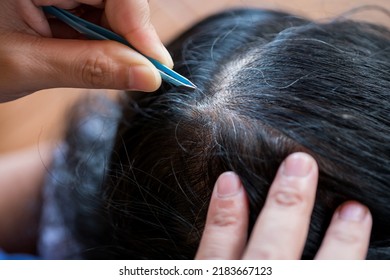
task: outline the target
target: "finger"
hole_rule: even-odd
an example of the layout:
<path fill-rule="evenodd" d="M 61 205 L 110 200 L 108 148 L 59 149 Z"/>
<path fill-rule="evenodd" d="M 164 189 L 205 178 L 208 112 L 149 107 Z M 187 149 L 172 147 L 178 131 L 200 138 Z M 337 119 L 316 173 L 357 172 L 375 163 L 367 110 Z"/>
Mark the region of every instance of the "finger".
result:
<path fill-rule="evenodd" d="M 248 222 L 248 207 L 245 193 L 238 176 L 231 172 L 226 172 L 219 177 L 216 183 L 212 196 L 207 216 L 206 224 L 197 254 L 195 259 L 236 259 L 240 258 L 246 241 Z"/>
<path fill-rule="evenodd" d="M 364 259 L 367 254 L 369 242 L 372 223 L 372 218 L 368 209 L 364 206 L 356 202 L 347 202 L 338 209 L 333 217 L 319 251 L 316 256 L 316 259 Z"/>
<path fill-rule="evenodd" d="M 145 91 L 155 91 L 161 83 L 161 77 L 153 65 L 143 56 L 123 45 L 112 41 L 99 41 L 48 39 L 37 38 L 30 36 L 24 36 L 27 42 L 20 42 L 14 45 L 19 47 L 18 53 L 23 54 L 24 57 L 15 57 L 13 64 L 13 68 L 23 72 L 14 74 L 25 78 L 20 81 L 23 84 L 18 84 L 19 89 L 25 82 L 25 87 L 30 90 L 35 90 L 53 87 L 72 87 L 118 89 L 138 90 Z"/>
<path fill-rule="evenodd" d="M 72 9 L 78 6 L 80 1 L 72 0 L 32 0 L 32 1 L 37 7 L 44 6 L 54 6 L 65 9 Z M 27 1 L 30 2 L 31 0 Z"/>
<path fill-rule="evenodd" d="M 29 27 L 40 35 L 46 37 L 51 37 L 51 32 L 49 24 L 45 15 L 38 5 L 34 1 L 18 0 L 17 3 L 17 9 L 19 13 L 23 20 Z"/>
<path fill-rule="evenodd" d="M 76 7 L 81 3 L 97 6 L 101 6 L 104 2 L 101 0 L 84 0 L 80 1 L 68 0 L 67 1 L 61 0 L 18 0 L 18 9 L 22 17 L 27 24 L 35 31 L 40 35 L 46 37 L 51 37 L 51 29 L 45 14 L 44 13 L 41 8 L 43 6 L 48 6 L 52 5 L 61 8 L 68 9 L 72 9 Z"/>
<path fill-rule="evenodd" d="M 270 189 L 265 205 L 256 223 L 243 258 L 248 259 L 300 259 L 303 248 L 307 235 L 310 219 L 315 197 L 318 174 L 318 168 L 314 159 L 309 155 L 302 153 L 293 153 L 284 161 L 279 169 Z"/>
<path fill-rule="evenodd" d="M 150 20 L 150 14 L 148 2 L 147 0 L 107 0 L 105 7 L 105 15 L 109 25 L 113 30 L 128 40 L 133 47 L 145 55 L 156 59 L 169 67 L 173 67 L 173 62 L 171 56 L 161 42 Z"/>

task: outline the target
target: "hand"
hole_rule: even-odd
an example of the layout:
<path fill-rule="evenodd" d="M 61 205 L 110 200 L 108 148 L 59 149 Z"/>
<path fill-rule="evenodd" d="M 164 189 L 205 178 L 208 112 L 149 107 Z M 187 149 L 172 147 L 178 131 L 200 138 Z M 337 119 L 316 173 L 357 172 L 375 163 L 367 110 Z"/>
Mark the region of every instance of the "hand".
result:
<path fill-rule="evenodd" d="M 65 87 L 105 88 L 152 91 L 158 88 L 161 83 L 161 78 L 154 66 L 144 57 L 126 46 L 112 41 L 102 41 L 82 40 L 76 32 L 55 20 L 48 20 L 39 7 L 45 5 L 52 5 L 63 8 L 72 9 L 94 22 L 110 28 L 127 39 L 134 47 L 144 54 L 154 58 L 172 68 L 173 63 L 169 54 L 162 44 L 150 22 L 148 0 L 81 0 L 77 1 L 69 0 L 1 0 L 0 8 L 0 102 L 14 99 L 44 88 Z"/>
<path fill-rule="evenodd" d="M 248 204 L 245 193 L 238 176 L 231 172 L 223 173 L 217 181 L 210 204 L 205 228 L 196 257 L 198 259 L 300 259 L 306 239 L 315 197 L 318 174 L 318 168 L 313 158 L 303 153 L 296 153 L 289 156 L 280 167 L 269 192 L 265 205 L 258 218 L 247 245 L 248 209 Z M 347 202 L 338 208 L 334 215 L 321 246 L 315 259 L 364 259 L 367 253 L 372 222 L 371 216 L 367 208 L 355 202 Z"/>

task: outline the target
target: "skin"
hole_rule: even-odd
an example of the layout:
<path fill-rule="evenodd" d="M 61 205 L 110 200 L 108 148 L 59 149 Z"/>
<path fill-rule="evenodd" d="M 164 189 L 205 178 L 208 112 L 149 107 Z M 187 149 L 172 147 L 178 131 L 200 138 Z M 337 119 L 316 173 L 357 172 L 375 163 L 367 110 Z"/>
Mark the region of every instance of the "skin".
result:
<path fill-rule="evenodd" d="M 43 5 L 54 5 L 62 8 L 71 9 L 94 22 L 110 28 L 127 39 L 134 47 L 144 54 L 154 58 L 170 67 L 173 65 L 172 59 L 160 40 L 154 28 L 150 22 L 148 0 L 82 0 L 78 1 L 66 0 L 2 0 L 0 4 L 0 67 L 0 102 L 13 100 L 41 89 L 57 87 L 92 88 L 120 89 L 150 91 L 156 90 L 161 85 L 161 78 L 156 69 L 144 56 L 119 43 L 111 41 L 97 41 L 81 39 L 79 34 L 54 19 L 48 20 L 39 7 Z M 94 6 L 80 6 L 80 4 L 88 4 Z"/>
<path fill-rule="evenodd" d="M 0 5 L 0 77 L 0 102 L 14 100 L 40 89 L 55 87 L 70 87 L 132 89 L 147 91 L 153 91 L 160 85 L 161 79 L 156 70 L 143 56 L 115 42 L 83 40 L 71 30 L 57 22 L 47 19 L 38 7 L 42 5 L 55 5 L 62 8 L 75 9 L 76 13 L 84 12 L 88 19 L 110 28 L 126 38 L 130 43 L 144 54 L 155 58 L 168 66 L 172 66 L 172 61 L 150 22 L 147 0 L 110 0 L 104 1 L 86 0 L 82 1 L 62 0 L 1 0 Z M 294 259 L 300 256 L 306 236 L 314 200 L 318 174 L 318 168 L 314 160 L 308 155 L 297 153 L 288 157 L 281 167 L 272 186 L 265 206 L 259 217 L 251 237 L 247 243 L 248 205 L 244 190 L 237 176 L 231 172 L 222 174 L 218 180 L 211 201 L 205 229 L 197 255 L 197 259 Z M 41 204 L 41 188 L 51 157 L 52 147 L 44 145 L 32 149 L 0 156 L 0 246 L 10 252 L 34 252 Z M 355 202 L 347 202 L 337 210 L 317 256 L 318 259 L 338 258 L 361 259 L 366 255 L 372 221 L 368 209 Z M 80 4 L 88 4 L 95 7 L 80 6 Z"/>
<path fill-rule="evenodd" d="M 217 181 L 211 200 L 204 232 L 196 257 L 198 259 L 299 259 L 302 253 L 307 234 L 314 202 L 318 177 L 318 166 L 312 157 L 303 153 L 294 153 L 285 160 L 280 167 L 269 192 L 265 205 L 258 218 L 248 242 L 247 241 L 248 213 L 248 204 L 245 192 L 237 175 L 231 172 L 223 173 Z M 367 208 L 356 202 L 350 201 L 341 205 L 336 211 L 315 259 L 364 259 L 367 253 L 372 223 L 372 218 Z"/>

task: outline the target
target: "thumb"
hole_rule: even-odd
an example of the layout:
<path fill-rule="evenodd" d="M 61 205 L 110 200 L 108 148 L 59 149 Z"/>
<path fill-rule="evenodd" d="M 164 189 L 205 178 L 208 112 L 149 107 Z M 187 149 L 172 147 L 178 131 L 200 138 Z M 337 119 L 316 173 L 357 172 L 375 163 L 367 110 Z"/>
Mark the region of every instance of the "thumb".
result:
<path fill-rule="evenodd" d="M 27 63 L 29 72 L 25 74 L 32 90 L 55 87 L 99 88 L 150 91 L 156 90 L 161 85 L 161 78 L 157 70 L 145 57 L 125 46 L 113 41 L 63 40 L 65 39 L 39 38 L 34 43 L 28 44 L 28 48 L 24 53 L 27 57 L 24 63 Z"/>
<path fill-rule="evenodd" d="M 149 1 L 143 0 L 134 0 L 130 1 L 116 0 L 112 0 L 108 1 L 105 1 L 105 13 L 103 18 L 113 31 L 121 35 L 136 49 L 146 55 L 154 58 L 172 69 L 173 63 L 171 56 L 167 50 L 163 45 L 151 21 L 150 14 Z"/>

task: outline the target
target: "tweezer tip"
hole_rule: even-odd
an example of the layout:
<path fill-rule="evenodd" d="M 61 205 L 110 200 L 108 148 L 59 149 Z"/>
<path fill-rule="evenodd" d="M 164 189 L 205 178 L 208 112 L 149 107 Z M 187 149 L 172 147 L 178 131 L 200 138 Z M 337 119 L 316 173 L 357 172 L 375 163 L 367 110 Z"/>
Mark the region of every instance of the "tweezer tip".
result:
<path fill-rule="evenodd" d="M 183 86 L 189 89 L 191 89 L 195 90 L 197 88 L 196 85 L 189 81 L 189 83 L 187 84 L 183 84 Z"/>
<path fill-rule="evenodd" d="M 182 78 L 181 85 L 189 89 L 191 89 L 195 90 L 197 88 L 196 85 L 187 78 L 182 76 L 179 73 L 178 75 Z"/>

